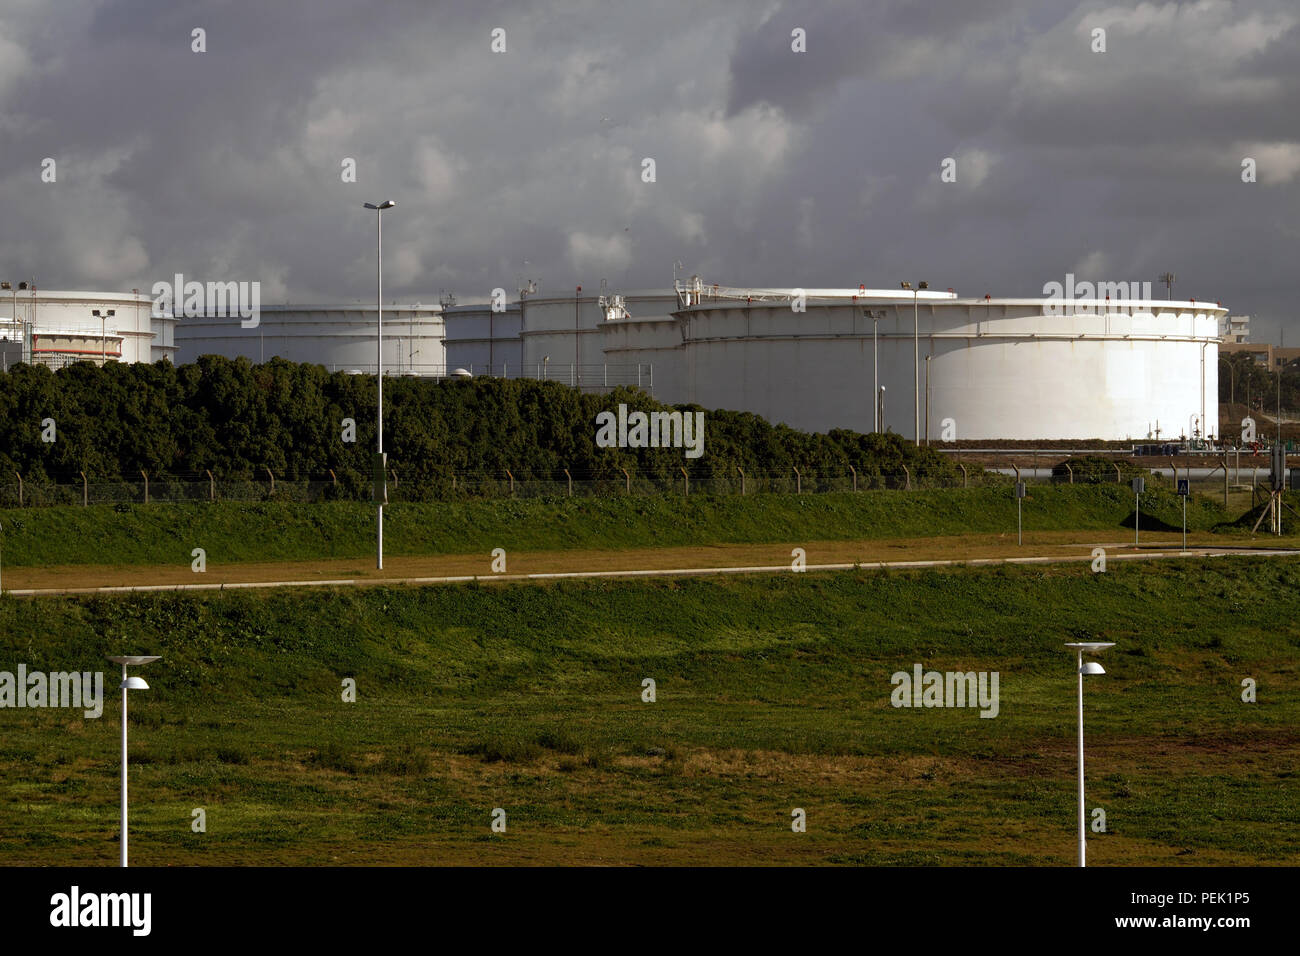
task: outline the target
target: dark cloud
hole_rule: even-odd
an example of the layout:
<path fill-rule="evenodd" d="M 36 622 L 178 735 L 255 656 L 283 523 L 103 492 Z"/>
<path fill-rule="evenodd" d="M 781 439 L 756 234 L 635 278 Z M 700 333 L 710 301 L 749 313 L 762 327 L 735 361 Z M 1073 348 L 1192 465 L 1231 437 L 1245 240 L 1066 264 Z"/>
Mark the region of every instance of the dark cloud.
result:
<path fill-rule="evenodd" d="M 1292 320 L 1289 278 L 1300 228 L 1300 135 L 1292 119 L 1300 84 L 1300 10 L 1287 0 L 1129 4 L 982 0 L 942 2 L 790 0 L 761 8 L 744 0 L 485 2 L 282 0 L 276 3 L 113 0 L 82 5 L 10 0 L 0 12 L 0 278 L 38 277 L 43 288 L 132 289 L 174 274 L 263 282 L 263 300 L 362 299 L 371 291 L 374 222 L 360 203 L 392 196 L 400 204 L 385 220 L 386 292 L 427 298 L 443 287 L 467 298 L 541 276 L 544 291 L 600 282 L 634 289 L 668 283 L 674 259 L 720 283 L 892 286 L 905 277 L 972 294 L 1031 295 L 1081 265 L 1113 272 L 1096 278 L 1148 280 L 1169 268 L 1180 276 L 1176 290 L 1257 314 L 1257 335 Z M 1242 156 L 1256 156 L 1260 182 L 1240 182 Z M 1092 26 L 1108 28 L 1108 52 L 1090 51 Z M 42 158 L 58 160 L 58 183 L 40 183 Z M 958 182 L 938 181 L 944 157 L 957 159 Z M 190 52 L 192 28 L 206 29 L 208 53 Z M 790 52 L 793 28 L 807 30 L 808 53 Z M 358 183 L 340 181 L 342 159 L 357 160 Z M 490 52 L 490 30 L 506 30 L 507 53 Z M 644 158 L 655 159 L 657 182 L 641 182 Z"/>

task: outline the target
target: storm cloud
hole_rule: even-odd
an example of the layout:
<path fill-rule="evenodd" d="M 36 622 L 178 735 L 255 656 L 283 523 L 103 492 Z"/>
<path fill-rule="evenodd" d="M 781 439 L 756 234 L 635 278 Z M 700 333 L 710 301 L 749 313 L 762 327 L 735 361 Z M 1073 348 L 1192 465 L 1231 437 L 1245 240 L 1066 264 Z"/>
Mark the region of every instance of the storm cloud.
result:
<path fill-rule="evenodd" d="M 385 219 L 385 295 L 429 301 L 443 288 L 467 299 L 539 278 L 543 293 L 607 281 L 617 291 L 669 284 L 675 262 L 720 284 L 894 287 L 903 278 L 970 295 L 1036 295 L 1070 271 L 1081 279 L 1153 281 L 1165 270 L 1177 273 L 1174 297 L 1211 299 L 1255 316 L 1255 339 L 1274 338 L 1292 319 L 1290 281 L 1300 232 L 1300 134 L 1293 119 L 1300 92 L 1300 11 L 1290 2 L 1093 3 L 968 0 L 925 4 L 839 0 L 447 3 L 280 0 L 274 3 L 114 0 L 76 5 L 7 0 L 0 13 L 0 279 L 35 279 L 41 288 L 125 291 L 180 273 L 205 279 L 261 281 L 264 302 L 366 300 L 373 292 L 374 221 L 361 202 L 396 199 Z M 1256 160 L 1258 182 L 1241 182 L 1244 158 Z M 342 181 L 344 160 L 356 160 L 357 183 Z M 42 182 L 43 160 L 55 160 L 57 181 Z M 192 52 L 194 29 L 205 30 L 206 53 Z M 955 160 L 956 182 L 939 178 L 946 158 Z M 504 30 L 506 52 L 492 52 L 493 30 Z M 1093 52 L 1095 29 L 1106 30 L 1106 52 Z M 655 182 L 642 181 L 644 159 L 654 159 Z M 806 53 L 791 49 L 796 30 L 805 36 Z"/>

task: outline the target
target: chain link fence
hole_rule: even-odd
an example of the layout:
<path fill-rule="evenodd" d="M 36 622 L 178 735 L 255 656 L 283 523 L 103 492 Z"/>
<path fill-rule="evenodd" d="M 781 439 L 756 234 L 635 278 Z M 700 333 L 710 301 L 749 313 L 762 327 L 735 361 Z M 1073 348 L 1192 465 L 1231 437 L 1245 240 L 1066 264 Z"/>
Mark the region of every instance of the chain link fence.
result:
<path fill-rule="evenodd" d="M 635 473 L 595 476 L 572 473 L 546 477 L 517 476 L 510 472 L 456 472 L 435 480 L 407 481 L 389 473 L 388 502 L 501 498 L 615 497 L 619 496 L 801 494 L 879 490 L 913 490 L 1011 483 L 1011 478 L 970 468 L 966 476 L 916 474 L 906 470 L 864 473 L 845 469 L 792 469 L 782 472 L 741 472 L 735 469 L 728 475 L 693 476 L 688 474 L 640 475 Z M 0 483 L 0 508 L 82 505 L 113 505 L 218 501 L 254 502 L 265 501 L 315 502 L 337 500 L 370 500 L 370 484 L 361 489 L 328 475 L 301 479 L 265 478 L 259 481 L 202 477 L 142 478 L 134 480 L 57 482 L 13 479 Z"/>

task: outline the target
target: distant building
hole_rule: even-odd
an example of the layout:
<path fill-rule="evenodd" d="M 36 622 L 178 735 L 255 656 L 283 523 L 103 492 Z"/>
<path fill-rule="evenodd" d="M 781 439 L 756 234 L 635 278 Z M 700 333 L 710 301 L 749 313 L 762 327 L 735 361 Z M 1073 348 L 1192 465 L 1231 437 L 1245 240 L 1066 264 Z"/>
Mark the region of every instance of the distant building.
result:
<path fill-rule="evenodd" d="M 1224 344 L 1242 344 L 1249 342 L 1249 329 L 1250 315 L 1226 315 L 1220 321 L 1220 338 Z"/>
<path fill-rule="evenodd" d="M 76 361 L 110 362 L 154 362 L 162 359 L 173 360 L 176 349 L 173 337 L 176 320 L 166 316 L 153 316 L 151 298 L 142 292 L 117 293 L 41 290 L 11 287 L 0 291 L 0 341 L 19 345 L 22 362 L 60 368 Z"/>
<path fill-rule="evenodd" d="M 1300 358 L 1300 348 L 1292 347 L 1285 348 L 1265 343 L 1246 343 L 1236 344 L 1222 343 L 1219 347 L 1220 352 L 1227 357 L 1237 353 L 1248 353 L 1256 365 L 1273 370 L 1280 368 L 1293 361 Z"/>

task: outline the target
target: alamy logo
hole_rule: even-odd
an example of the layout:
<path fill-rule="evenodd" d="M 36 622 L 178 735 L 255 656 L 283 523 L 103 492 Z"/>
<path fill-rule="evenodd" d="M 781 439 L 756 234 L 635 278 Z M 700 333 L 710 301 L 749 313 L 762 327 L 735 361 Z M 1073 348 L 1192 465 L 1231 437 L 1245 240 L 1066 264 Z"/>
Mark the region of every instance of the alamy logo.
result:
<path fill-rule="evenodd" d="M 602 411 L 596 415 L 597 430 L 596 445 L 601 448 L 686 448 L 685 458 L 699 458 L 703 454 L 704 438 L 704 412 L 651 412 L 633 411 L 629 415 L 626 404 L 620 403 L 616 414 L 612 411 Z"/>
<path fill-rule="evenodd" d="M 1054 280 L 1043 285 L 1043 293 L 1050 301 L 1044 308 L 1044 315 L 1067 315 L 1065 302 L 1070 303 L 1077 299 L 1086 300 L 1152 300 L 1151 282 L 1100 282 L 1095 284 L 1087 280 L 1076 283 L 1074 273 L 1067 273 L 1065 285 Z M 1068 306 L 1070 313 L 1101 311 L 1091 305 Z"/>
<path fill-rule="evenodd" d="M 55 707 L 90 708 L 84 710 L 84 716 L 90 719 L 101 718 L 103 710 L 103 672 L 55 672 L 47 674 L 39 671 L 28 672 L 25 664 L 19 664 L 17 674 L 0 670 L 0 708 L 34 708 Z"/>
<path fill-rule="evenodd" d="M 135 936 L 148 936 L 151 931 L 151 893 L 81 893 L 78 886 L 73 885 L 68 893 L 56 893 L 51 898 L 50 925 L 56 927 L 131 927 Z"/>
<path fill-rule="evenodd" d="M 895 672 L 890 679 L 895 688 L 891 695 L 892 707 L 980 707 L 980 718 L 995 718 L 999 711 L 999 672 L 951 672 L 923 671 L 922 664 L 916 663 L 911 674 L 903 671 Z"/>
<path fill-rule="evenodd" d="M 247 329 L 256 328 L 260 321 L 260 281 L 199 282 L 194 280 L 185 281 L 182 274 L 176 274 L 173 282 L 161 281 L 153 283 L 151 293 L 153 298 L 152 313 L 153 318 L 166 318 L 212 316 L 217 317 L 241 317 L 240 327 Z"/>

